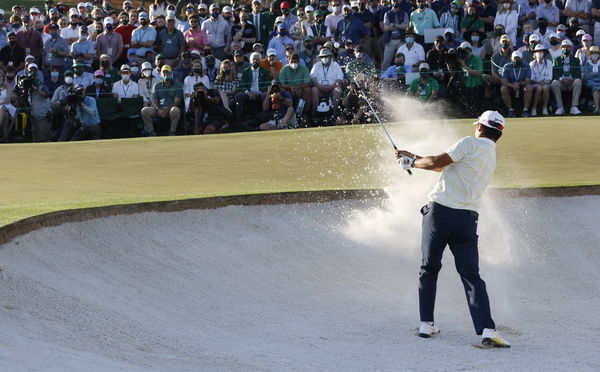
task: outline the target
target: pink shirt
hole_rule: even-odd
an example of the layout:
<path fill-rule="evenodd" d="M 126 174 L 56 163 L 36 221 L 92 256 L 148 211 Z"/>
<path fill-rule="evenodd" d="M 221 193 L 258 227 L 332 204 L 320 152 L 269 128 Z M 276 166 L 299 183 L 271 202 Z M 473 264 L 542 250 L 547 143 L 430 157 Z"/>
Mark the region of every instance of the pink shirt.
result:
<path fill-rule="evenodd" d="M 188 51 L 196 50 L 200 51 L 203 55 L 203 51 L 195 47 L 190 46 L 190 41 L 204 45 L 208 45 L 208 37 L 205 31 L 204 31 L 199 27 L 197 27 L 195 33 L 191 28 L 184 32 L 184 38 L 188 46 Z"/>

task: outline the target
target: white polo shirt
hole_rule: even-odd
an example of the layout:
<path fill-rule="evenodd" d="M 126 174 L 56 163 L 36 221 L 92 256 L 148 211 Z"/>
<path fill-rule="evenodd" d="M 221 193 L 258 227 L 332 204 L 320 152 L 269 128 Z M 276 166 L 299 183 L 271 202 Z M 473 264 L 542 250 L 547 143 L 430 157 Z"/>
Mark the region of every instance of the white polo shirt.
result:
<path fill-rule="evenodd" d="M 121 79 L 113 84 L 112 93 L 117 95 L 118 100 L 120 102 L 122 98 L 132 98 L 135 96 L 139 95 L 139 88 L 137 83 L 131 80 L 125 85 Z"/>
<path fill-rule="evenodd" d="M 342 70 L 339 64 L 335 61 L 331 61 L 328 67 L 324 66 L 320 61 L 314 64 L 310 73 L 312 79 L 316 79 L 319 84 L 326 86 L 330 86 L 335 85 L 336 81 L 344 79 L 344 75 Z"/>
<path fill-rule="evenodd" d="M 496 143 L 488 138 L 476 138 L 468 136 L 461 139 L 445 151 L 452 159 L 454 163 L 444 168 L 434 188 L 429 195 L 430 200 L 450 208 L 471 210 L 477 212 L 483 195 L 495 170 L 496 164 Z"/>
<path fill-rule="evenodd" d="M 406 43 L 398 48 L 397 52 L 404 54 L 405 58 L 405 68 L 407 68 L 407 72 L 412 72 L 412 65 L 416 64 L 417 62 L 425 60 L 425 55 L 424 48 L 418 43 L 414 42 L 411 48 L 409 49 Z"/>

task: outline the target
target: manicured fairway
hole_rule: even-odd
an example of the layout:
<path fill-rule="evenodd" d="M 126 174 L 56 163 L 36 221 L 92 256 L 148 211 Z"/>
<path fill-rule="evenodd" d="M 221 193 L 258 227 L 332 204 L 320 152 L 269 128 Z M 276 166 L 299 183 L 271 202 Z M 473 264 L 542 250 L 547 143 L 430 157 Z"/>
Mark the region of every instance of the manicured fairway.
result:
<path fill-rule="evenodd" d="M 407 177 L 401 172 L 389 172 L 394 166 L 392 151 L 378 125 L 305 129 L 264 133 L 250 133 L 95 141 L 75 143 L 11 144 L 0 146 L 0 165 L 3 175 L 0 181 L 1 199 L 0 226 L 31 216 L 52 211 L 93 206 L 238 194 L 314 190 L 381 188 L 391 184 L 390 177 Z M 599 184 L 600 180 L 599 164 L 600 120 L 596 117 L 566 118 L 513 119 L 498 145 L 498 169 L 493 182 L 493 187 L 527 187 Z M 459 137 L 472 133 L 471 119 L 435 124 L 428 123 L 422 127 L 414 123 L 390 124 L 390 131 L 400 146 L 421 153 L 429 151 L 441 152 Z M 427 146 L 433 140 L 436 146 Z"/>

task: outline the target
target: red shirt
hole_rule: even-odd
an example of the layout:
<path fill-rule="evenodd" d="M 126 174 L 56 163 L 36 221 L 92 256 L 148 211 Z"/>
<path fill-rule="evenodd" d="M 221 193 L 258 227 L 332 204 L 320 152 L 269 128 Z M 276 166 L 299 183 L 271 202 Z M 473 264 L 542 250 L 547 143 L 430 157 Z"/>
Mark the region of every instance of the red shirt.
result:
<path fill-rule="evenodd" d="M 128 54 L 128 50 L 130 46 L 131 42 L 132 33 L 136 28 L 135 26 L 130 24 L 126 25 L 120 25 L 113 30 L 118 33 L 122 36 L 123 44 L 123 52 L 120 58 L 123 59 L 127 59 Z"/>

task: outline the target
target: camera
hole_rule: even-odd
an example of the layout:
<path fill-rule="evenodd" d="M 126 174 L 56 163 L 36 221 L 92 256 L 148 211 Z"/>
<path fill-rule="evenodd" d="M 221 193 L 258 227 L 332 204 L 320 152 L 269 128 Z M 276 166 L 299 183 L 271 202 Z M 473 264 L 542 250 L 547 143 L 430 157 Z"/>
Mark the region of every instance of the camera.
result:
<path fill-rule="evenodd" d="M 280 93 L 280 86 L 278 85 L 272 85 L 271 90 L 272 95 L 274 93 Z"/>

